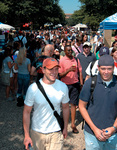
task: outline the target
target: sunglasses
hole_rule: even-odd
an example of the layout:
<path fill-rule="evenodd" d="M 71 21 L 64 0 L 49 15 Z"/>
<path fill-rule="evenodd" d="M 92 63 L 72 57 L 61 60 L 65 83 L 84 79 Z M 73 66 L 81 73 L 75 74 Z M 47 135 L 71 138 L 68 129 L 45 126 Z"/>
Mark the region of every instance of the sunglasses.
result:
<path fill-rule="evenodd" d="M 68 52 L 72 51 L 70 52 L 74 51 L 71 49 L 72 50 L 67 50 Z"/>

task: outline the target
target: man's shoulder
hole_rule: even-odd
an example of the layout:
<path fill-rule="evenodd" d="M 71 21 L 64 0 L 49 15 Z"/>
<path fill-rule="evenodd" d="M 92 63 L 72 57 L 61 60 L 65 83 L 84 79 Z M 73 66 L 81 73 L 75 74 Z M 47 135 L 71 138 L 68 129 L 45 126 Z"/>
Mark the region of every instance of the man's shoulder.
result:
<path fill-rule="evenodd" d="M 81 58 L 83 53 L 81 53 L 83 52 L 79 53 L 77 57 L 78 59 Z"/>
<path fill-rule="evenodd" d="M 92 76 L 91 78 L 90 76 L 90 78 L 86 80 L 84 84 L 86 85 L 84 86 L 88 86 L 91 85 Z"/>
<path fill-rule="evenodd" d="M 96 58 L 95 54 L 91 52 L 90 53 L 89 55 Z"/>
<path fill-rule="evenodd" d="M 66 55 L 59 60 L 61 62 L 63 62 L 67 60 L 67 59 Z"/>
<path fill-rule="evenodd" d="M 60 80 L 58 79 L 56 79 L 56 83 L 59 84 L 60 84 L 64 86 L 66 86 L 66 84 Z"/>
<path fill-rule="evenodd" d="M 38 88 L 36 82 L 35 82 L 31 84 L 30 83 L 27 93 L 34 93 Z"/>
<path fill-rule="evenodd" d="M 67 88 L 67 85 L 63 82 L 58 79 L 56 79 L 56 84 L 60 85 L 62 88 Z"/>
<path fill-rule="evenodd" d="M 26 57 L 26 60 L 29 61 L 30 61 L 30 59 Z"/>

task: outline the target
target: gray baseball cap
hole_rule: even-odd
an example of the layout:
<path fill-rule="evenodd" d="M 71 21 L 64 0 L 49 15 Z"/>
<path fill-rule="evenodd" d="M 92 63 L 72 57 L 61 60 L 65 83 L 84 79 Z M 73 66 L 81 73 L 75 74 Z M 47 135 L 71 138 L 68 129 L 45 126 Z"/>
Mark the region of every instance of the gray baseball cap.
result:
<path fill-rule="evenodd" d="M 107 55 L 104 55 L 100 57 L 98 62 L 98 66 L 114 66 L 114 60 L 112 56 L 105 54 Z"/>

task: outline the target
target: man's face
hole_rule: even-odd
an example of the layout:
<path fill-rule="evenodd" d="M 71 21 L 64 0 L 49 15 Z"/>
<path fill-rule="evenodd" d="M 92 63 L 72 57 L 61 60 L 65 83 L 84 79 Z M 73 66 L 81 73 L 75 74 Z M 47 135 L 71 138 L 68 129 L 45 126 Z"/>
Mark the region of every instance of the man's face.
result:
<path fill-rule="evenodd" d="M 114 67 L 112 66 L 101 66 L 99 67 L 98 68 L 98 69 L 100 73 L 102 80 L 106 81 L 110 81 L 112 79 L 113 75 Z"/>
<path fill-rule="evenodd" d="M 72 57 L 72 52 L 73 52 L 71 47 L 70 46 L 65 48 L 65 53 L 67 57 Z"/>
<path fill-rule="evenodd" d="M 85 54 L 89 54 L 90 53 L 90 49 L 91 49 L 89 46 L 85 46 L 83 49 L 83 50 Z"/>
<path fill-rule="evenodd" d="M 44 72 L 44 77 L 43 78 L 45 82 L 45 83 L 49 84 L 53 84 L 58 76 L 58 68 L 60 67 L 56 66 L 55 67 L 51 69 L 43 68 L 42 67 L 43 74 Z"/>

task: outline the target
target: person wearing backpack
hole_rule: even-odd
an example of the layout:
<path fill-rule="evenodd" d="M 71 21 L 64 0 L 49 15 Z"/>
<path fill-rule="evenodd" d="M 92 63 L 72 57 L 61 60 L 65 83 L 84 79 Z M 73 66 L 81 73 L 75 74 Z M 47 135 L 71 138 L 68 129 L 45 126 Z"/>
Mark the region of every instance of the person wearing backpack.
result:
<path fill-rule="evenodd" d="M 91 102 L 91 78 L 90 78 L 85 82 L 80 94 L 79 99 L 79 110 L 84 119 L 86 123 L 85 124 L 84 130 L 85 140 L 86 150 L 95 150 L 93 149 L 100 150 L 116 150 L 117 148 L 117 80 L 115 76 L 113 75 L 114 67 L 114 61 L 111 55 L 104 55 L 102 56 L 101 56 L 98 62 L 98 67 L 99 73 L 97 76 L 96 84 L 95 88 L 93 92 L 93 99 Z"/>
<path fill-rule="evenodd" d="M 19 35 L 15 38 L 15 41 L 18 41 L 21 45 L 21 47 L 25 46 L 27 42 L 27 40 L 25 36 L 24 36 L 22 31 L 19 31 Z"/>

